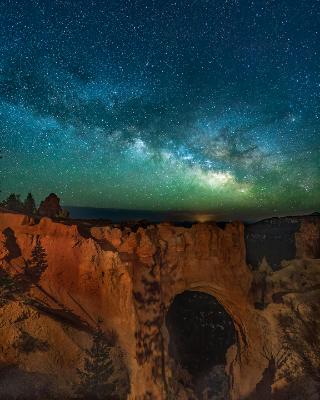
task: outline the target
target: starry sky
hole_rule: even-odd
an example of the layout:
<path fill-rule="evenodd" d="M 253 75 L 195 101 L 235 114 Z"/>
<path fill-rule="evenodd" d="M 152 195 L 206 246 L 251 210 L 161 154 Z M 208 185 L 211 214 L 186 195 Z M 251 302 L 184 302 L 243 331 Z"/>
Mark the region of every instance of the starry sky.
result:
<path fill-rule="evenodd" d="M 320 0 L 100 0 L 0 0 L 0 143 L 3 158 L 0 162 L 2 198 L 11 192 L 25 194 L 31 190 L 38 201 L 51 192 L 56 192 L 66 205 L 155 210 L 177 210 L 218 214 L 233 213 L 271 215 L 289 214 L 320 210 Z"/>

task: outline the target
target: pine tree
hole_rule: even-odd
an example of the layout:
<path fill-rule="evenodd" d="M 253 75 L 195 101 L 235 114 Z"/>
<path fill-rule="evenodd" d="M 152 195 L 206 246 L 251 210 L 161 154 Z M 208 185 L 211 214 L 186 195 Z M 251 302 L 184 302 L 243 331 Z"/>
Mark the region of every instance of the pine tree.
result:
<path fill-rule="evenodd" d="M 36 208 L 35 201 L 31 193 L 28 193 L 27 197 L 24 202 L 24 212 L 27 214 L 35 214 Z"/>
<path fill-rule="evenodd" d="M 13 193 L 8 196 L 8 197 L 4 202 L 5 208 L 9 209 L 7 210 L 18 211 L 22 211 L 24 207 L 23 203 L 20 199 L 20 195 L 17 195 Z"/>
<path fill-rule="evenodd" d="M 47 260 L 47 256 L 45 250 L 42 246 L 39 237 L 37 237 L 36 245 L 35 246 L 32 251 L 31 258 L 31 260 L 26 264 L 25 273 L 27 278 L 34 283 L 38 283 L 41 277 L 41 276 L 47 268 L 48 266 Z"/>
<path fill-rule="evenodd" d="M 86 350 L 86 356 L 83 370 L 77 370 L 80 378 L 80 383 L 76 388 L 76 399 L 97 400 L 112 400 L 119 399 L 115 392 L 116 386 L 116 382 L 110 382 L 114 373 L 114 369 L 112 360 L 110 356 L 110 351 L 112 347 L 104 332 L 99 327 L 93 336 L 93 342 L 90 350 Z"/>

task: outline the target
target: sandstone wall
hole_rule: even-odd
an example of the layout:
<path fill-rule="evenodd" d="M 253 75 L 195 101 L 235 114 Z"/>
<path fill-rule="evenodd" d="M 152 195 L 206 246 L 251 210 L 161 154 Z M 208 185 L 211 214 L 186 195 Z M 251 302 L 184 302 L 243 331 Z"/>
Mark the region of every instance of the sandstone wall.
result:
<path fill-rule="evenodd" d="M 314 217 L 309 217 L 302 220 L 299 231 L 295 234 L 296 250 L 296 254 L 297 258 L 320 258 L 320 216 Z"/>
<path fill-rule="evenodd" d="M 130 374 L 131 387 L 130 400 L 166 399 L 170 376 L 174 373 L 168 354 L 168 333 L 164 322 L 166 311 L 175 296 L 185 290 L 199 290 L 213 295 L 225 308 L 233 318 L 237 332 L 237 345 L 228 353 L 228 366 L 232 399 L 241 399 L 253 392 L 268 364 L 263 350 L 278 346 L 277 338 L 271 335 L 279 328 L 274 325 L 273 314 L 256 308 L 256 294 L 251 290 L 256 277 L 250 270 L 245 261 L 244 226 L 240 223 L 229 223 L 223 229 L 214 224 L 196 224 L 189 228 L 179 227 L 167 224 L 152 225 L 136 228 L 112 226 L 94 227 L 88 225 L 62 224 L 43 217 L 38 224 L 31 218 L 19 214 L 1 213 L 0 218 L 0 257 L 3 268 L 23 268 L 23 260 L 30 257 L 31 250 L 39 237 L 47 254 L 49 266 L 41 278 L 41 285 L 45 290 L 45 294 L 33 288 L 33 297 L 47 303 L 49 309 L 54 310 L 54 316 L 74 324 L 76 329 L 85 332 L 86 324 L 93 326 L 98 319 L 102 319 L 104 327 L 117 332 Z M 60 338 L 65 334 L 57 327 L 58 333 L 52 332 L 52 352 L 41 354 L 41 370 L 56 377 L 60 385 L 67 387 L 73 375 L 72 368 L 79 361 L 80 353 L 88 339 L 85 333 L 70 346 Z M 29 371 L 36 371 L 35 363 L 24 359 L 16 352 L 11 354 L 9 362 L 14 362 Z M 51 335 L 47 316 L 37 315 L 47 327 L 47 336 Z M 78 315 L 83 326 L 76 326 L 79 321 L 72 321 L 72 315 Z M 2 344 L 3 348 L 10 348 L 9 339 Z M 270 294 L 274 285 L 269 285 Z M 283 305 L 274 305 L 280 309 Z M 4 359 L 10 357 L 3 354 Z"/>

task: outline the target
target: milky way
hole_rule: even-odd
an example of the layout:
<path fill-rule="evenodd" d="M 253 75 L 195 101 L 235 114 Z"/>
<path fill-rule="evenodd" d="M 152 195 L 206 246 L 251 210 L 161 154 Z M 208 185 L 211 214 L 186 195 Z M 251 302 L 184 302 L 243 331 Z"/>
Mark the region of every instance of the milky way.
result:
<path fill-rule="evenodd" d="M 31 190 L 38 201 L 50 192 L 56 192 L 68 205 L 163 210 L 187 210 L 218 213 L 238 210 L 244 213 L 275 214 L 314 211 L 320 208 L 320 81 L 319 70 L 320 2 L 311 0 L 248 0 L 137 1 L 37 0 L 4 1 L 0 3 L 0 123 L 2 158 L 0 163 L 2 197 L 13 191 L 24 195 Z"/>

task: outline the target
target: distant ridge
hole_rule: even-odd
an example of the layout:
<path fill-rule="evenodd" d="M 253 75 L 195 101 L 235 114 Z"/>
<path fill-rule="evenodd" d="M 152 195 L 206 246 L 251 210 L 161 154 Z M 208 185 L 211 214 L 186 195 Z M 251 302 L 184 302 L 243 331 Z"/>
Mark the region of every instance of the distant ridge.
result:
<path fill-rule="evenodd" d="M 241 221 L 245 223 L 254 223 L 275 218 L 297 218 L 303 216 L 320 216 L 319 212 L 305 211 L 297 212 L 297 214 L 291 216 L 283 213 L 278 215 L 274 215 L 266 213 L 264 214 L 247 213 L 239 211 L 227 212 L 224 213 L 211 211 L 196 212 L 190 211 L 177 211 L 171 210 L 165 211 L 143 210 L 108 208 L 98 208 L 90 207 L 70 206 L 64 205 L 64 207 L 70 211 L 70 218 L 74 219 L 91 220 L 108 220 L 117 223 L 128 221 L 136 221 L 146 220 L 153 223 L 166 222 L 208 222 L 212 221 L 219 222 Z"/>
<path fill-rule="evenodd" d="M 82 221 L 87 223 L 95 221 L 100 224 L 107 223 L 133 223 L 142 222 L 151 223 L 172 222 L 176 224 L 184 223 L 189 224 L 204 222 L 226 223 L 236 221 L 242 222 L 246 225 L 262 223 L 269 223 L 287 219 L 298 220 L 302 218 L 320 218 L 320 212 L 303 212 L 291 215 L 282 214 L 277 216 L 273 215 L 248 215 L 234 212 L 229 214 L 204 212 L 178 211 L 164 211 L 142 210 L 121 209 L 111 208 L 101 208 L 74 206 L 69 206 L 63 205 L 70 213 L 70 217 L 64 221 Z M 0 212 L 7 212 L 15 214 L 21 214 L 17 211 L 12 211 L 0 206 Z"/>

